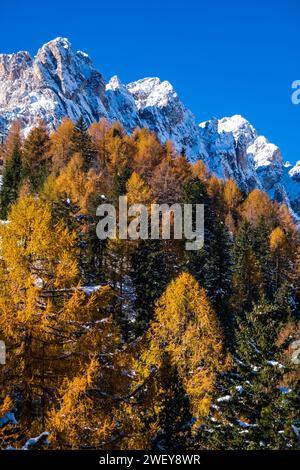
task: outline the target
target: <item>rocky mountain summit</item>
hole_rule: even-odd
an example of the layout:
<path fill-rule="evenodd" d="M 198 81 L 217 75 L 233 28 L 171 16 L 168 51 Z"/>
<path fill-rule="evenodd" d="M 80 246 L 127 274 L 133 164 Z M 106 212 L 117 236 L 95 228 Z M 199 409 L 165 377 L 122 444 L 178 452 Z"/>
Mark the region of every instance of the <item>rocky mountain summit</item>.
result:
<path fill-rule="evenodd" d="M 198 125 L 192 113 L 184 106 L 171 84 L 158 78 L 145 78 L 125 85 L 114 75 L 107 84 L 101 74 L 97 71 L 88 55 L 80 51 L 73 51 L 70 42 L 64 38 L 57 38 L 41 47 L 34 58 L 24 51 L 12 54 L 0 54 L 0 133 L 6 133 L 13 120 L 19 120 L 25 134 L 42 119 L 50 130 L 54 130 L 65 116 L 75 121 L 82 115 L 88 124 L 105 116 L 109 121 L 119 120 L 128 134 L 136 127 L 146 127 L 156 132 L 161 142 L 172 139 L 178 152 L 184 151 L 191 161 L 202 158 L 213 173 L 223 178 L 233 177 L 244 191 L 248 191 L 256 187 L 265 190 L 273 198 L 286 203 L 296 216 L 300 216 L 300 161 L 293 167 L 284 161 L 279 148 L 258 133 L 249 122 L 240 115 L 209 120 Z"/>

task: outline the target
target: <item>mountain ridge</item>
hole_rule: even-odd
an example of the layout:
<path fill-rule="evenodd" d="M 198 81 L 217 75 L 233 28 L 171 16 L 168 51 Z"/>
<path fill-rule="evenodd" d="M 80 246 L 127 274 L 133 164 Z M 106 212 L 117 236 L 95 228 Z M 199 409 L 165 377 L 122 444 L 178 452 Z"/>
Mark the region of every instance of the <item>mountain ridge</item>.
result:
<path fill-rule="evenodd" d="M 212 173 L 222 178 L 233 178 L 245 192 L 257 188 L 266 191 L 271 198 L 286 203 L 296 218 L 300 217 L 300 160 L 293 167 L 284 161 L 279 147 L 269 141 L 265 136 L 259 135 L 255 129 L 246 119 L 239 115 L 219 119 L 213 118 L 198 124 L 193 114 L 181 101 L 172 85 L 166 80 L 162 81 L 156 77 L 149 77 L 124 85 L 118 77 L 114 75 L 107 83 L 102 75 L 94 66 L 89 56 L 81 51 L 74 52 L 68 39 L 59 37 L 43 45 L 34 58 L 26 51 L 10 54 L 0 54 L 0 130 L 5 133 L 14 120 L 18 119 L 25 134 L 42 119 L 50 131 L 54 130 L 65 116 L 75 121 L 82 115 L 89 124 L 104 117 L 111 121 L 119 120 L 127 133 L 131 133 L 136 127 L 146 127 L 155 132 L 162 143 L 169 139 L 173 141 L 177 152 L 184 150 L 188 158 L 192 161 L 203 159 Z"/>

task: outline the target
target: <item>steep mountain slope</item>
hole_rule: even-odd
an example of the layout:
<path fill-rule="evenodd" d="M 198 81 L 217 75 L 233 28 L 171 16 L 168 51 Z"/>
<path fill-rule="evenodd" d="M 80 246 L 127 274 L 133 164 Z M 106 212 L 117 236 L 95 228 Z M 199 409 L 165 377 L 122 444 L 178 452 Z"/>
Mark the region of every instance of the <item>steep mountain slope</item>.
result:
<path fill-rule="evenodd" d="M 195 118 L 189 110 L 185 108 L 171 84 L 167 81 L 162 81 L 158 78 L 147 78 L 131 83 L 127 85 L 123 85 L 117 77 L 113 77 L 106 87 L 107 93 L 109 113 L 109 119 L 118 119 L 129 133 L 137 126 L 142 127 L 146 127 L 156 132 L 160 140 L 164 142 L 169 139 L 172 139 L 178 152 L 181 152 L 183 148 L 191 159 L 195 159 L 199 156 L 201 148 L 201 142 Z"/>
<path fill-rule="evenodd" d="M 63 117 L 67 116 L 76 121 L 82 114 L 88 124 L 105 116 L 109 121 L 119 120 L 127 132 L 132 132 L 135 127 L 146 127 L 156 132 L 162 143 L 171 138 L 178 152 L 184 151 L 190 160 L 204 159 L 211 171 L 222 177 L 233 177 L 244 191 L 248 191 L 256 187 L 267 191 L 272 197 L 285 202 L 300 216 L 300 161 L 293 169 L 284 163 L 280 150 L 277 146 L 269 142 L 264 136 L 260 136 L 249 122 L 240 115 L 207 121 L 198 126 L 193 115 L 183 104 L 171 84 L 158 78 L 146 78 L 124 85 L 116 75 L 106 84 L 102 75 L 95 69 L 91 60 L 86 54 L 80 51 L 74 52 L 68 40 L 64 38 L 58 38 L 42 46 L 34 58 L 24 51 L 14 54 L 0 54 L 0 132 L 6 132 L 12 121 L 19 119 L 25 134 L 42 119 L 50 130 L 55 129 Z"/>
<path fill-rule="evenodd" d="M 6 55 L 0 54 L 0 113 L 2 125 L 6 127 L 12 120 L 18 119 L 26 132 L 42 118 L 50 130 L 54 129 L 65 115 L 73 119 L 77 119 L 82 114 L 86 115 L 87 121 L 91 121 L 107 114 L 105 107 L 105 82 L 101 74 L 95 70 L 89 57 L 81 52 L 74 53 L 67 39 L 59 38 L 43 46 L 33 60 L 27 52 Z"/>
<path fill-rule="evenodd" d="M 296 217 L 300 215 L 300 161 L 293 168 L 288 162 L 284 162 L 280 149 L 275 145 L 271 143 L 263 136 L 259 135 L 250 123 L 240 115 L 236 115 L 218 120 L 214 119 L 200 124 L 201 141 L 204 142 L 206 151 L 203 157 L 211 171 L 223 178 L 234 178 L 238 184 L 245 192 L 257 188 L 261 189 L 267 192 L 271 198 L 287 204 Z"/>

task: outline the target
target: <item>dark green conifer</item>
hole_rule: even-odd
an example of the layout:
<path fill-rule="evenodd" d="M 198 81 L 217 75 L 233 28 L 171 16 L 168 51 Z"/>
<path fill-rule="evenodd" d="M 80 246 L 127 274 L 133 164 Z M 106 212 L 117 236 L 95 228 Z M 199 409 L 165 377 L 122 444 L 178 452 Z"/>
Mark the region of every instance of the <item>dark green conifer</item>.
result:
<path fill-rule="evenodd" d="M 13 148 L 12 154 L 6 162 L 3 175 L 0 196 L 0 215 L 3 220 L 7 217 L 7 213 L 11 205 L 17 198 L 19 189 L 21 184 L 22 172 L 22 166 L 21 151 L 19 143 L 16 142 Z"/>
<path fill-rule="evenodd" d="M 82 115 L 78 120 L 75 126 L 71 137 L 72 149 L 72 153 L 78 153 L 82 156 L 84 163 L 84 170 L 87 171 L 90 167 L 92 163 L 95 156 L 95 150 L 93 146 L 91 138 L 88 132 L 88 127 Z"/>

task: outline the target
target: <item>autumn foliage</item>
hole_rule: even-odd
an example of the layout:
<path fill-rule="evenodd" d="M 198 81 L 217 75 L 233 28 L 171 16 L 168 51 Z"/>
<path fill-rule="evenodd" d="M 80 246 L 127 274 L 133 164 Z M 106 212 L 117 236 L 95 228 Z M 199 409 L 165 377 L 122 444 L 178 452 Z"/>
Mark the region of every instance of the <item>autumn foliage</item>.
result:
<path fill-rule="evenodd" d="M 137 129 L 128 136 L 119 123 L 110 124 L 105 120 L 87 126 L 82 117 L 76 124 L 67 119 L 50 135 L 42 123 L 24 138 L 17 123 L 13 126 L 1 150 L 4 167 L 0 200 L 2 221 L 0 227 L 0 339 L 5 341 L 7 352 L 6 364 L 0 366 L 0 448 L 21 448 L 27 439 L 48 431 L 50 449 L 149 449 L 170 451 L 178 449 L 261 448 L 263 441 L 266 448 L 298 448 L 296 432 L 299 377 L 291 360 L 299 333 L 298 319 L 300 299 L 300 254 L 299 231 L 288 208 L 273 201 L 257 188 L 245 195 L 232 179 L 221 180 L 209 172 L 203 161 L 190 164 L 183 149 L 178 153 L 171 141 L 161 144 L 155 134 L 146 129 Z M 117 204 L 121 195 L 127 196 L 129 204 L 176 203 L 205 204 L 205 243 L 201 250 L 187 253 L 181 240 L 99 240 L 96 235 L 96 208 L 103 201 Z M 282 384 L 291 392 L 281 395 Z M 247 428 L 247 443 L 241 432 Z M 284 367 L 275 366 L 283 360 Z"/>

